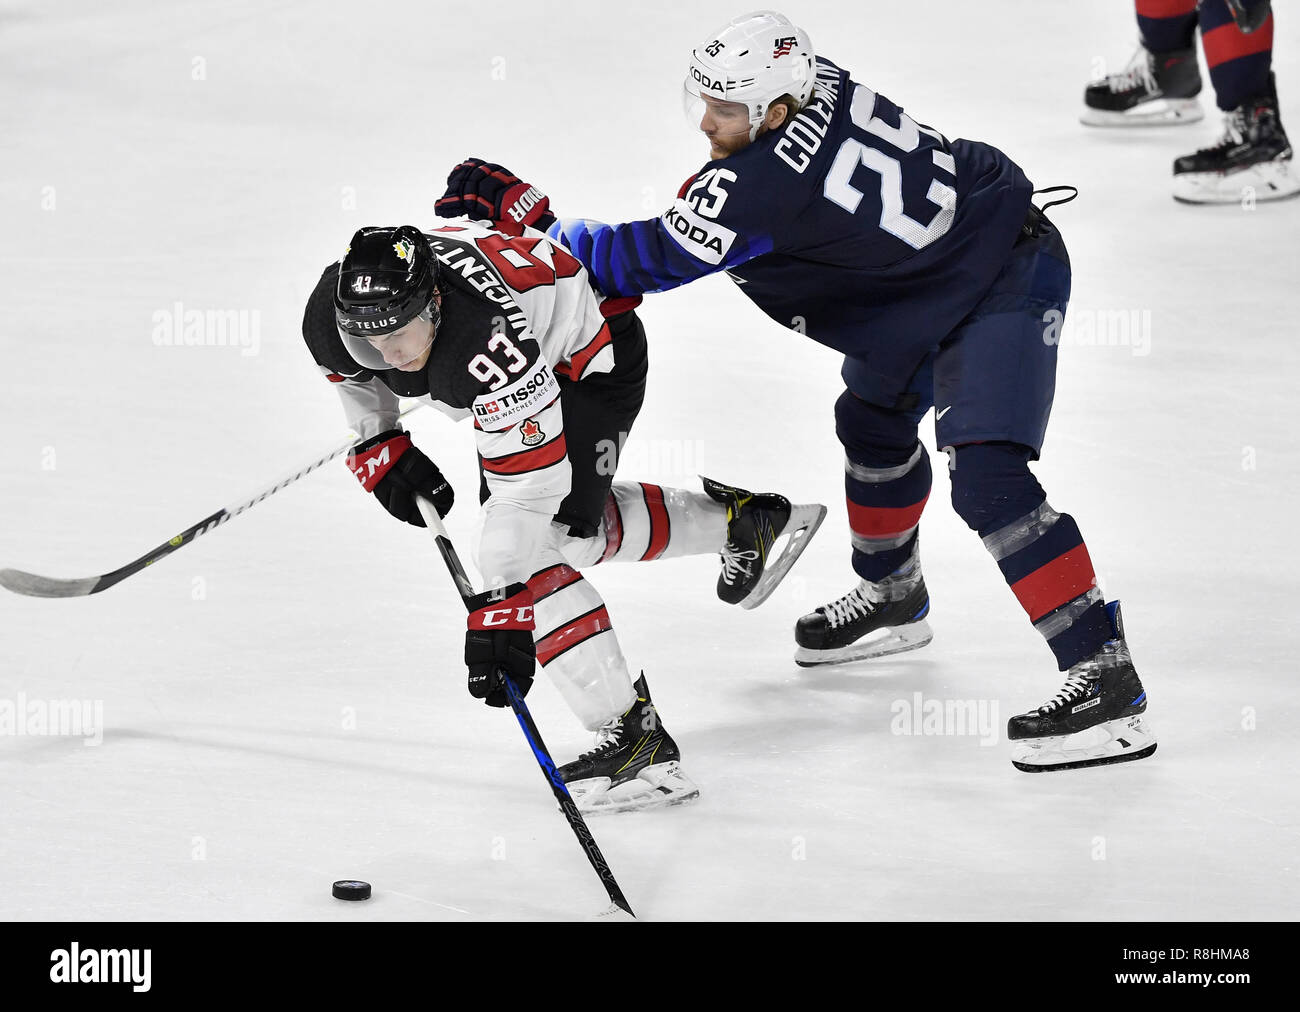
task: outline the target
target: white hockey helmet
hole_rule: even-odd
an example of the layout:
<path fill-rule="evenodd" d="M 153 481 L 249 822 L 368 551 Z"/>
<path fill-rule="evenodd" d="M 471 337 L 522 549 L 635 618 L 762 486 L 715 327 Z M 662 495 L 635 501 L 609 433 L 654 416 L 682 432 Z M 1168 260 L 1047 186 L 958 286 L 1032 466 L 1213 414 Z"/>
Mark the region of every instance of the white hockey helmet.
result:
<path fill-rule="evenodd" d="M 811 96 L 815 81 L 815 55 L 809 35 L 780 13 L 768 10 L 741 15 L 713 33 L 693 51 L 684 86 L 688 114 L 697 122 L 702 114 L 703 96 L 710 96 L 721 101 L 741 103 L 747 106 L 751 141 L 755 138 L 772 102 L 789 93 L 802 107 Z"/>

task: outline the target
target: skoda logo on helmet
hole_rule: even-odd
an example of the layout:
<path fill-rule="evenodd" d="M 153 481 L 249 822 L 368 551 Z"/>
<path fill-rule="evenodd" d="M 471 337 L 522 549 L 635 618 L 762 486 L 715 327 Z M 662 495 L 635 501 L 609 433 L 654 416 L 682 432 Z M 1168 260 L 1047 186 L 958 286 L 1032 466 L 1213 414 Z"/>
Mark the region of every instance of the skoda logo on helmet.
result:
<path fill-rule="evenodd" d="M 692 63 L 690 68 L 690 72 L 694 80 L 707 90 L 725 93 L 725 81 L 712 79 L 699 68 L 696 64 Z"/>

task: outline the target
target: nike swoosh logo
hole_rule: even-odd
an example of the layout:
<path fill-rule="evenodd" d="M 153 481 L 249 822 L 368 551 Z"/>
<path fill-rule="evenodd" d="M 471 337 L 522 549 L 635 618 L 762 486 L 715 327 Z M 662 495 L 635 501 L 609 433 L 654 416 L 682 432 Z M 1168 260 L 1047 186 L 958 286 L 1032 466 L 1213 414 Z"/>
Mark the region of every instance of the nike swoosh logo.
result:
<path fill-rule="evenodd" d="M 946 407 L 941 411 L 936 414 L 936 420 L 941 419 L 947 412 L 951 410 L 952 406 Z"/>

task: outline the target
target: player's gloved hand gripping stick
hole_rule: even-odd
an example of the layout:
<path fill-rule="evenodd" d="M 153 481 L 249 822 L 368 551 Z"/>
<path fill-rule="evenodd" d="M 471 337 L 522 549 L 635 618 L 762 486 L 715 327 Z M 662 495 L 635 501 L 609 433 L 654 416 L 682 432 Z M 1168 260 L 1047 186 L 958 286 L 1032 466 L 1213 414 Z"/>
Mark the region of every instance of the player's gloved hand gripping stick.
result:
<path fill-rule="evenodd" d="M 518 652 L 517 636 L 507 635 L 502 641 L 502 660 L 495 660 L 495 647 L 487 647 L 471 661 L 471 650 L 467 639 L 467 662 L 470 666 L 470 692 L 494 706 L 492 693 L 500 693 L 512 708 L 560 808 L 614 905 L 635 916 L 597 844 L 562 780 L 524 701 L 523 695 L 512 673 L 516 664 L 529 668 L 527 684 L 531 684 L 531 667 L 512 655 Z M 475 593 L 434 505 L 422 496 L 416 496 L 417 505 L 470 614 L 471 636 L 476 617 L 480 625 L 495 625 L 499 620 L 513 627 L 505 633 L 516 632 L 531 624 L 531 600 L 524 602 L 520 584 L 481 594 Z M 496 667 L 491 676 L 482 675 L 481 692 L 475 690 L 475 664 Z M 522 633 L 531 639 L 531 630 Z"/>

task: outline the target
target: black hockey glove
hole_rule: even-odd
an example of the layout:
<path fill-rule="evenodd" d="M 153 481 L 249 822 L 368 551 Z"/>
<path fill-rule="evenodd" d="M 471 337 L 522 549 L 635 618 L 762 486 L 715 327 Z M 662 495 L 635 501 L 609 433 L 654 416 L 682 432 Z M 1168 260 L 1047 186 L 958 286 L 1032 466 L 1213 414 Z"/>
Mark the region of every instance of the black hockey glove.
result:
<path fill-rule="evenodd" d="M 373 493 L 393 517 L 419 527 L 427 527 L 415 501 L 415 495 L 421 495 L 432 501 L 440 516 L 446 516 L 454 502 L 453 490 L 436 465 L 423 453 L 412 445 L 409 434 L 392 428 L 353 447 L 346 463 L 365 490 Z"/>
<path fill-rule="evenodd" d="M 448 176 L 446 193 L 435 204 L 435 214 L 445 218 L 464 216 L 477 220 L 489 218 L 499 230 L 518 235 L 526 224 L 546 231 L 556 220 L 549 208 L 549 199 L 535 187 L 522 181 L 502 166 L 475 158 L 469 158 L 455 167 Z"/>
<path fill-rule="evenodd" d="M 522 696 L 526 696 L 532 684 L 535 668 L 533 594 L 524 583 L 514 583 L 501 590 L 476 595 L 468 600 L 470 610 L 466 637 L 465 660 L 468 670 L 468 686 L 471 696 L 485 700 L 488 706 L 503 707 L 508 705 L 503 675 L 509 675 Z"/>

